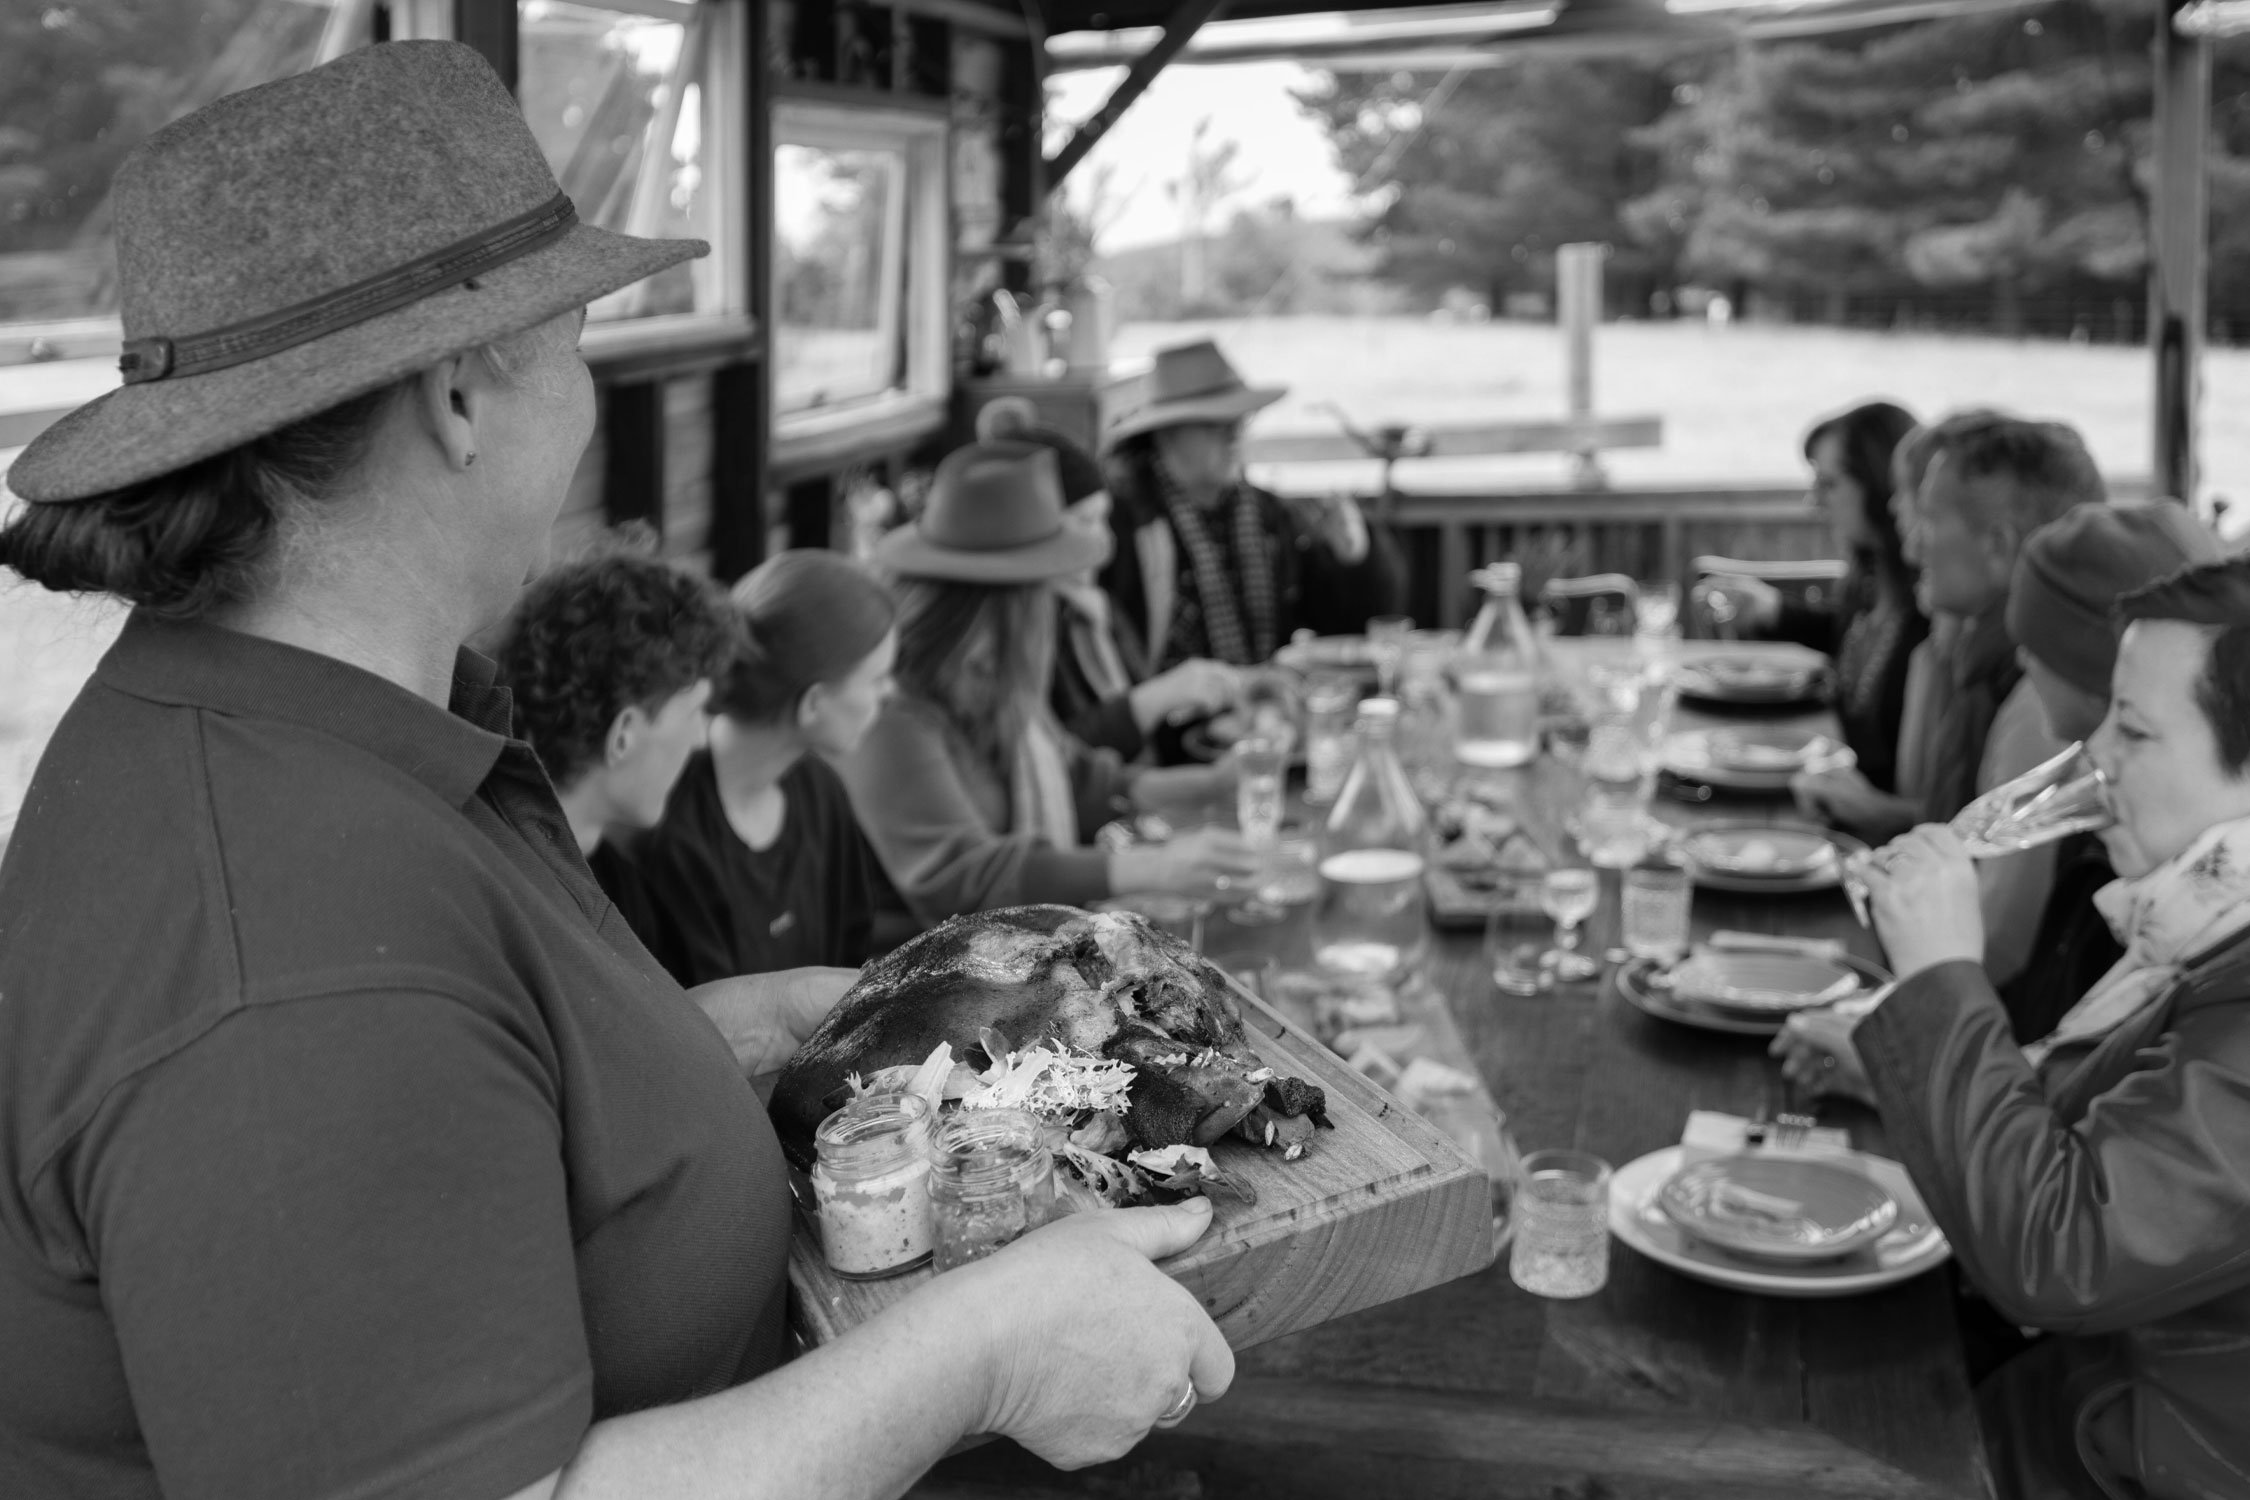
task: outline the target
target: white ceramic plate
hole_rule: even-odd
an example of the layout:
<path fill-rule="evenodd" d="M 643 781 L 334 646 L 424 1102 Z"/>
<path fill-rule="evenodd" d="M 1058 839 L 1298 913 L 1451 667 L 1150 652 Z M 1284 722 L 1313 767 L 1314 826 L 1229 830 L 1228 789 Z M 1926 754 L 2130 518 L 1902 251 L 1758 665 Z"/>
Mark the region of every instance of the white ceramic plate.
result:
<path fill-rule="evenodd" d="M 1669 736 L 1664 746 L 1662 767 L 1678 777 L 1732 790 L 1770 792 L 1786 791 L 1791 777 L 1801 771 L 1834 768 L 1853 763 L 1852 751 L 1828 736 L 1797 729 L 1732 727 L 1721 729 L 1693 729 Z"/>
<path fill-rule="evenodd" d="M 1672 970 L 1668 980 L 1675 999 L 1739 1013 L 1779 1015 L 1833 1003 L 1861 989 L 1859 973 L 1842 960 L 1808 954 L 1755 951 L 1725 951 L 1700 948 Z"/>
<path fill-rule="evenodd" d="M 1856 1161 L 1751 1150 L 1734 1155 L 1703 1160 L 1682 1169 L 1659 1189 L 1656 1203 L 1671 1220 L 1694 1238 L 1723 1249 L 1765 1259 L 1799 1262 L 1834 1259 L 1876 1242 L 1897 1220 L 1897 1201 L 1859 1168 Z"/>
<path fill-rule="evenodd" d="M 1648 982 L 1657 965 L 1644 959 L 1621 964 L 1615 971 L 1616 987 L 1628 1004 L 1650 1016 L 1692 1028 L 1731 1035 L 1771 1038 L 1781 1032 L 1788 1016 L 1784 1012 L 1760 1013 L 1732 1010 L 1682 999 L 1665 987 Z M 1854 959 L 1846 959 L 1867 990 L 1889 981 L 1889 973 L 1877 965 Z"/>
<path fill-rule="evenodd" d="M 1634 1250 L 1689 1277 L 1727 1288 L 1786 1297 L 1813 1298 L 1852 1295 L 1895 1285 L 1943 1264 L 1951 1250 L 1903 1167 L 1887 1159 L 1859 1152 L 1850 1159 L 1898 1203 L 1898 1218 L 1873 1245 L 1836 1259 L 1794 1265 L 1742 1258 L 1694 1239 L 1673 1223 L 1656 1201 L 1659 1190 L 1680 1171 L 1684 1149 L 1674 1144 L 1620 1167 L 1613 1178 L 1609 1212 L 1612 1235 Z"/>
<path fill-rule="evenodd" d="M 1744 652 L 1715 655 L 1679 666 L 1674 680 L 1682 696 L 1725 705 L 1769 706 L 1800 702 L 1815 696 L 1821 684 L 1823 664 L 1803 657 Z"/>
<path fill-rule="evenodd" d="M 1748 822 L 1708 824 L 1686 835 L 1679 844 L 1694 882 L 1713 889 L 1754 894 L 1794 894 L 1832 889 L 1841 883 L 1844 860 L 1866 848 L 1859 840 L 1832 831 Z"/>

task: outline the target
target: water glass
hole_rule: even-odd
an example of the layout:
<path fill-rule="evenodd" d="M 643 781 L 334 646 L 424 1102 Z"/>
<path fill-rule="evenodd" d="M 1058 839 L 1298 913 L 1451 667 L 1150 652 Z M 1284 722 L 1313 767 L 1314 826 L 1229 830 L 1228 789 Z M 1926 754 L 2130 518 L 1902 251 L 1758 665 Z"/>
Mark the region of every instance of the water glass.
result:
<path fill-rule="evenodd" d="M 1586 778 L 1579 814 L 1579 839 L 1587 858 L 1597 867 L 1625 869 L 1639 862 L 1648 850 L 1654 827 L 1648 809 L 1655 787 L 1659 759 L 1651 746 L 1629 726 L 1610 724 L 1594 728 L 1581 767 Z"/>
<path fill-rule="evenodd" d="M 1334 802 L 1353 761 L 1352 727 L 1359 696 L 1359 686 L 1349 677 L 1327 675 L 1313 678 L 1307 685 L 1304 694 L 1307 771 L 1306 801 L 1318 806 Z"/>
<path fill-rule="evenodd" d="M 1595 1294 L 1606 1284 L 1609 1254 L 1608 1203 L 1612 1168 L 1596 1157 L 1577 1151 L 1552 1150 L 1529 1153 L 1522 1160 L 1521 1177 L 1512 1203 L 1515 1229 L 1510 1259 L 1510 1278 L 1527 1292 L 1551 1298 L 1576 1298 Z"/>
<path fill-rule="evenodd" d="M 1238 741 L 1234 749 L 1238 828 L 1247 842 L 1262 849 L 1276 843 L 1283 814 L 1288 743 L 1277 735 L 1253 734 Z"/>
<path fill-rule="evenodd" d="M 1679 961 L 1689 947 L 1692 886 L 1688 873 L 1678 862 L 1665 856 L 1646 860 L 1625 872 L 1622 883 L 1622 941 L 1630 956 L 1668 966 Z"/>
<path fill-rule="evenodd" d="M 1545 956 L 1545 963 L 1559 982 L 1576 982 L 1590 978 L 1599 970 L 1596 962 L 1578 951 L 1580 924 L 1593 914 L 1599 903 L 1598 876 L 1593 869 L 1580 866 L 1563 866 L 1546 871 L 1542 879 L 1540 896 L 1543 910 L 1555 922 L 1554 947 Z"/>
<path fill-rule="evenodd" d="M 1257 901 L 1282 908 L 1310 905 L 1318 899 L 1321 891 L 1318 869 L 1318 840 L 1311 837 L 1281 838 L 1269 852 L 1257 891 Z"/>
<path fill-rule="evenodd" d="M 1413 623 L 1411 617 L 1392 615 L 1371 618 L 1367 623 L 1366 632 L 1369 654 L 1377 669 L 1380 694 L 1387 697 L 1394 695 Z"/>
<path fill-rule="evenodd" d="M 1679 634 L 1681 593 L 1678 581 L 1670 579 L 1653 579 L 1638 581 L 1635 611 L 1635 635 L 1645 638 L 1667 638 Z"/>
<path fill-rule="evenodd" d="M 1520 996 L 1534 995 L 1546 987 L 1548 980 L 1544 957 L 1552 933 L 1541 902 L 1538 876 L 1505 880 L 1487 921 L 1484 950 L 1495 985 L 1502 993 Z"/>

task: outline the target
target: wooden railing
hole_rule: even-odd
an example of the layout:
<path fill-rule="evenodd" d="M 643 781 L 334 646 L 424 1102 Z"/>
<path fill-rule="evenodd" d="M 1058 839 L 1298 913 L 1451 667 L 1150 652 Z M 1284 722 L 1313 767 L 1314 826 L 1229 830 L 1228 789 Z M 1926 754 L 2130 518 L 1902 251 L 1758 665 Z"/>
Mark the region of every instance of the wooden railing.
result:
<path fill-rule="evenodd" d="M 1740 488 L 1706 490 L 1621 490 L 1397 497 L 1388 506 L 1388 519 L 1408 559 L 1410 612 L 1418 621 L 1437 628 L 1462 626 L 1474 612 L 1477 594 L 1466 575 L 1487 562 L 1513 558 L 1523 564 L 1530 593 L 1547 577 L 1616 572 L 1638 579 L 1671 578 L 1688 585 L 1693 558 L 1717 553 L 1747 560 L 1790 560 L 1832 557 L 1837 552 L 1831 525 L 1807 500 L 1802 487 Z"/>

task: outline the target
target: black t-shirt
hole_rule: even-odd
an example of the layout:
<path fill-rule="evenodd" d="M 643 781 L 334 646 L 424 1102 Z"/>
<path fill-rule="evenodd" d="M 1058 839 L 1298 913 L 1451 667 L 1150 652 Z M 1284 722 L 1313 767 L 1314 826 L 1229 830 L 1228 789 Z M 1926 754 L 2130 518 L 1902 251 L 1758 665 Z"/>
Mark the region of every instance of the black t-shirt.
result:
<path fill-rule="evenodd" d="M 857 967 L 870 956 L 875 912 L 890 888 L 854 816 L 844 784 L 832 768 L 814 754 L 801 757 L 778 781 L 786 812 L 777 839 L 767 850 L 752 850 L 728 823 L 711 756 L 693 756 L 669 800 L 663 821 L 617 863 L 597 873 L 640 888 L 618 899 L 651 951 L 683 985 L 810 965 Z"/>
<path fill-rule="evenodd" d="M 531 749 L 505 737 L 509 702 L 484 659 L 462 653 L 450 712 L 341 661 L 216 628 L 134 616 L 55 733 L 0 869 L 0 1496 L 94 1495 L 166 1500 L 507 1495 L 567 1463 L 592 1420 L 695 1397 L 761 1373 L 782 1358 L 790 1209 L 785 1170 L 769 1119 L 719 1032 L 654 963 L 594 882 Z"/>

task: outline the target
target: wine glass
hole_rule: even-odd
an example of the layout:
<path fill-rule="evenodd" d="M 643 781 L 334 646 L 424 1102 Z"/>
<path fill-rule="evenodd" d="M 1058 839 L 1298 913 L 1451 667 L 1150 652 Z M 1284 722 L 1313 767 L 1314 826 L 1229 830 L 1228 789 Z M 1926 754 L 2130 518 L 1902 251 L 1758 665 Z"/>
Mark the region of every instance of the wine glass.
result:
<path fill-rule="evenodd" d="M 1595 911 L 1598 903 L 1597 873 L 1587 866 L 1563 866 L 1548 870 L 1541 881 L 1541 908 L 1555 923 L 1555 946 L 1544 957 L 1559 982 L 1575 982 L 1590 978 L 1599 971 L 1597 962 L 1578 951 L 1579 925 Z"/>
<path fill-rule="evenodd" d="M 1387 697 L 1395 696 L 1399 673 L 1413 624 L 1411 617 L 1390 615 L 1371 618 L 1367 623 L 1367 639 L 1369 654 L 1377 669 L 1380 695 Z"/>

